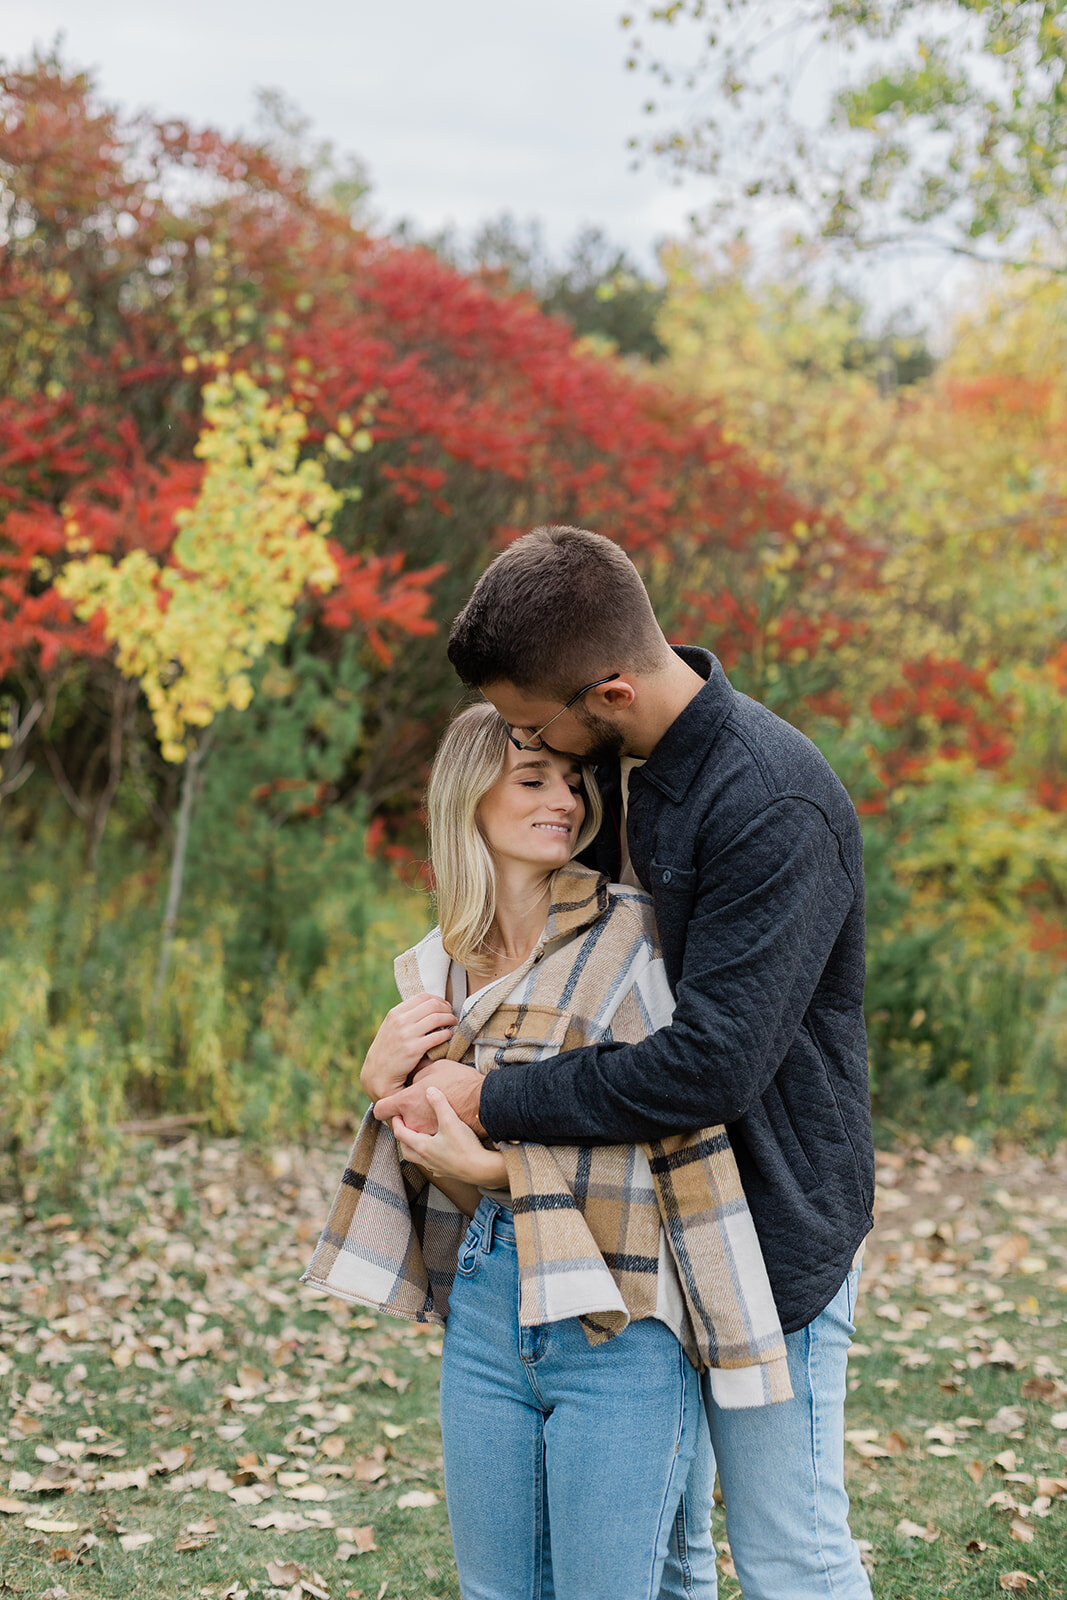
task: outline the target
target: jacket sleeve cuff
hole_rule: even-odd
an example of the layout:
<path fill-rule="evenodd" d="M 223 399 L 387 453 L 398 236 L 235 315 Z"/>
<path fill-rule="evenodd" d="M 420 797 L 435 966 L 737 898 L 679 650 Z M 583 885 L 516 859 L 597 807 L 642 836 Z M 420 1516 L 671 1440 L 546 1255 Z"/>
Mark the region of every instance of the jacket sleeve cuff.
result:
<path fill-rule="evenodd" d="M 487 1136 L 496 1141 L 506 1141 L 520 1137 L 521 1106 L 522 1096 L 519 1081 L 524 1069 L 516 1064 L 509 1070 L 498 1070 L 486 1074 L 482 1084 L 478 1116 Z"/>

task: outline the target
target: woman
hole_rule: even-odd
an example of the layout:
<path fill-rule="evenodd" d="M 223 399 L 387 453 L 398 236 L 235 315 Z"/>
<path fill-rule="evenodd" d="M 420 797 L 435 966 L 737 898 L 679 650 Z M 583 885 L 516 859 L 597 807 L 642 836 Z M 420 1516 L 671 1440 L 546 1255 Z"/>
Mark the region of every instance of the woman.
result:
<path fill-rule="evenodd" d="M 720 1405 L 765 1404 L 791 1396 L 782 1337 L 759 1249 L 724 1130 L 707 1129 L 640 1147 L 486 1147 L 432 1089 L 439 1127 L 433 1136 L 365 1118 L 316 1254 L 302 1281 L 412 1320 L 445 1322 L 441 1406 L 446 1498 L 464 1600 L 605 1600 L 656 1595 L 699 1424 L 698 1368 L 709 1367 Z M 520 750 L 492 706 L 478 704 L 454 719 L 435 759 L 427 800 L 440 925 L 395 962 L 401 1002 L 386 1018 L 365 1060 L 363 1085 L 376 1100 L 406 1081 L 426 1055 L 445 1054 L 489 1072 L 604 1037 L 633 1042 L 670 1020 L 672 1001 L 655 944 L 648 898 L 573 862 L 600 825 L 600 804 L 591 773 L 551 749 Z"/>

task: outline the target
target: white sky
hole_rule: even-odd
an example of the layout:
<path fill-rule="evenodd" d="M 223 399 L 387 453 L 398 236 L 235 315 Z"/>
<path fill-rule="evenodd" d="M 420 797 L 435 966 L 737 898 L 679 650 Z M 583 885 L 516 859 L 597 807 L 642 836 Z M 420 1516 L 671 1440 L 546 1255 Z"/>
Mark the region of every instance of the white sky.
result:
<path fill-rule="evenodd" d="M 596 222 L 651 269 L 656 240 L 685 233 L 688 217 L 709 195 L 698 178 L 679 189 L 661 169 L 631 172 L 627 138 L 642 133 L 648 81 L 624 71 L 625 37 L 617 24 L 624 0 L 302 0 L 0 0 L 0 56 L 16 60 L 62 33 L 65 62 L 94 69 L 104 95 L 130 109 L 144 108 L 233 132 L 253 127 L 255 88 L 278 87 L 313 120 L 316 134 L 363 158 L 373 183 L 373 212 L 389 223 L 405 216 L 427 232 L 452 221 L 463 231 L 505 210 L 544 221 L 550 248 L 558 253 L 583 223 Z M 897 260 L 865 274 L 867 291 L 884 304 L 912 305 L 924 321 L 937 321 L 935 300 L 945 287 L 943 264 Z"/>
<path fill-rule="evenodd" d="M 65 61 L 95 68 L 105 94 L 129 108 L 143 107 L 233 131 L 252 127 L 255 88 L 277 85 L 313 119 L 317 133 L 365 159 L 373 184 L 375 209 L 390 220 L 406 215 L 428 228 L 452 221 L 464 229 L 503 210 L 544 219 L 553 249 L 565 243 L 583 222 L 596 221 L 646 260 L 657 237 L 681 231 L 700 191 L 685 196 L 658 173 L 631 174 L 625 139 L 641 130 L 641 84 L 624 70 L 624 38 L 617 24 L 624 0 L 451 0 L 302 0 L 60 0 L 5 0 L 0 7 L 0 55 L 16 58 L 63 33 Z"/>

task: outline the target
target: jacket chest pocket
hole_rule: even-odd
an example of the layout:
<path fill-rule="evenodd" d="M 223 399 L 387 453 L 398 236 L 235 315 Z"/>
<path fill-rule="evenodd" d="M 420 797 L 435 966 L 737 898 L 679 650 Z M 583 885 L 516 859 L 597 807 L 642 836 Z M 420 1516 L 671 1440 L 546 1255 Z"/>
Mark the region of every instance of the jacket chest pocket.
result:
<path fill-rule="evenodd" d="M 651 887 L 657 896 L 661 894 L 680 897 L 691 896 L 695 890 L 697 874 L 696 869 L 653 860 L 650 867 Z"/>
<path fill-rule="evenodd" d="M 498 1007 L 475 1041 L 475 1066 L 483 1073 L 498 1067 L 513 1064 L 525 1064 L 554 1056 L 564 1049 L 585 1042 L 585 1031 L 568 1014 L 549 1007 L 508 1004 Z"/>

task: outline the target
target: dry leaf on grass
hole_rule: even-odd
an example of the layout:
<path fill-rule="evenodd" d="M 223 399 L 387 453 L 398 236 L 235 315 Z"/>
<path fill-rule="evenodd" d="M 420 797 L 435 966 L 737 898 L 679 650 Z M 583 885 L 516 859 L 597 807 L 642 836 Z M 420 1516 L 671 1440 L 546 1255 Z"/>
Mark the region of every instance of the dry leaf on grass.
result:
<path fill-rule="evenodd" d="M 1002 1590 L 1024 1592 L 1029 1584 L 1038 1581 L 1034 1576 L 1022 1571 L 1016 1570 L 1000 1576 L 999 1585 Z"/>
<path fill-rule="evenodd" d="M 77 1532 L 83 1525 L 80 1521 L 64 1521 L 38 1517 L 36 1518 L 27 1518 L 24 1524 L 26 1528 L 37 1531 L 60 1534 Z"/>
<path fill-rule="evenodd" d="M 906 1518 L 902 1518 L 897 1524 L 895 1531 L 899 1536 L 909 1539 L 921 1539 L 929 1543 L 935 1542 L 940 1536 L 940 1530 L 935 1528 L 930 1524 L 920 1525 Z"/>
<path fill-rule="evenodd" d="M 411 1490 L 398 1498 L 397 1505 L 398 1509 L 423 1508 L 438 1505 L 438 1496 L 430 1491 Z"/>
<path fill-rule="evenodd" d="M 375 1531 L 373 1526 L 337 1530 L 339 1541 L 336 1552 L 336 1560 L 347 1561 L 353 1557 L 378 1550 L 375 1540 Z"/>
<path fill-rule="evenodd" d="M 279 1586 L 299 1583 L 306 1570 L 294 1561 L 282 1562 L 272 1561 L 266 1563 L 266 1570 L 271 1583 Z"/>
<path fill-rule="evenodd" d="M 119 1535 L 119 1541 L 121 1548 L 125 1551 L 132 1551 L 140 1548 L 155 1540 L 155 1535 L 148 1531 L 130 1531 Z"/>

